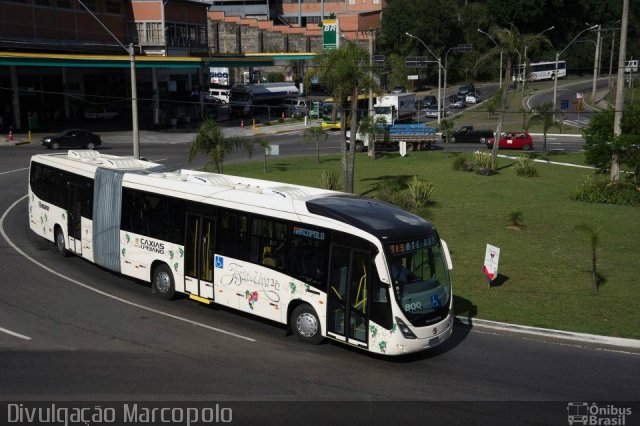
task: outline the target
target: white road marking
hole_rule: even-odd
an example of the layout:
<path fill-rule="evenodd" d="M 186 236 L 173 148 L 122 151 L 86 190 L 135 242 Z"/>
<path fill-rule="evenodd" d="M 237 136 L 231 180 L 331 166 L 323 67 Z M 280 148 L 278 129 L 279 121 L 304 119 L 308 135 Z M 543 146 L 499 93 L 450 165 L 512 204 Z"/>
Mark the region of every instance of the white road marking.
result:
<path fill-rule="evenodd" d="M 28 170 L 30 169 L 28 167 L 26 168 L 17 169 L 3 172 L 0 172 L 0 175 L 5 174 L 21 171 Z"/>
<path fill-rule="evenodd" d="M 22 256 L 48 272 L 74 284 L 101 295 L 128 305 L 183 322 L 210 330 L 214 331 L 251 342 L 257 341 L 252 338 L 244 336 L 211 326 L 181 317 L 127 300 L 98 289 L 62 274 L 37 261 L 19 248 L 7 235 L 4 228 L 4 222 L 9 212 L 20 202 L 26 199 L 29 196 L 25 196 L 17 200 L 5 211 L 0 219 L 0 233 L 10 246 Z"/>
<path fill-rule="evenodd" d="M 31 340 L 31 337 L 26 336 L 16 332 L 0 327 L 0 332 L 1 332 L 26 340 Z"/>

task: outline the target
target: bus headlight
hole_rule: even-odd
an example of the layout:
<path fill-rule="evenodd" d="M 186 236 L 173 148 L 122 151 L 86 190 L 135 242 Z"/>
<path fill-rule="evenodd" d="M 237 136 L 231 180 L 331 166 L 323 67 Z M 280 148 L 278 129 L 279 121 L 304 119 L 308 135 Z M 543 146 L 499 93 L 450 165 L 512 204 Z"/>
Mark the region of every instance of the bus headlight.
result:
<path fill-rule="evenodd" d="M 396 322 L 403 336 L 408 339 L 415 339 L 417 338 L 413 332 L 410 329 L 402 320 L 397 317 L 395 317 Z"/>

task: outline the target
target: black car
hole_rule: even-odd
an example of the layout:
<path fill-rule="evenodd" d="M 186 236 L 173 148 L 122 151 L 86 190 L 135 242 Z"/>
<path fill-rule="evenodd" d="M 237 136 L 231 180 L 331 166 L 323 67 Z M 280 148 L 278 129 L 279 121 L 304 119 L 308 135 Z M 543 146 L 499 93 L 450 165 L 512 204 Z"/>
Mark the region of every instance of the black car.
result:
<path fill-rule="evenodd" d="M 473 84 L 471 83 L 467 83 L 469 84 L 464 85 L 459 88 L 458 93 L 460 95 L 466 96 L 467 94 L 475 92 L 476 90 Z"/>
<path fill-rule="evenodd" d="M 437 104 L 437 100 L 435 96 L 433 96 L 427 95 L 420 99 L 415 102 L 416 109 L 420 110 L 425 108 L 429 108 L 430 106 L 435 105 Z"/>
<path fill-rule="evenodd" d="M 41 145 L 50 149 L 55 149 L 73 147 L 80 147 L 89 149 L 93 149 L 96 147 L 101 145 L 101 137 L 86 130 L 78 129 L 70 129 L 61 132 L 55 135 L 42 138 Z"/>

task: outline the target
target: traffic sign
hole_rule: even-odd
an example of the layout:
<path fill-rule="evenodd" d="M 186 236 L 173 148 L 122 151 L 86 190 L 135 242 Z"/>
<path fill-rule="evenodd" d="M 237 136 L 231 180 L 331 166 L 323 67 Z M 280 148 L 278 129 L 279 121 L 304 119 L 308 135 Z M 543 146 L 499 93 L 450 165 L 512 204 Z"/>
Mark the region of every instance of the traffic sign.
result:
<path fill-rule="evenodd" d="M 418 80 L 419 76 L 417 75 L 408 75 L 407 78 L 409 80 Z"/>
<path fill-rule="evenodd" d="M 384 65 L 385 61 L 385 55 L 374 55 L 373 57 L 373 61 L 375 65 Z"/>
<path fill-rule="evenodd" d="M 427 61 L 426 57 L 422 56 L 408 56 L 405 60 L 405 65 L 406 67 L 417 68 L 426 68 L 429 61 Z"/>
<path fill-rule="evenodd" d="M 564 110 L 565 110 L 569 108 L 569 101 L 568 99 L 565 99 L 561 100 L 561 109 Z"/>

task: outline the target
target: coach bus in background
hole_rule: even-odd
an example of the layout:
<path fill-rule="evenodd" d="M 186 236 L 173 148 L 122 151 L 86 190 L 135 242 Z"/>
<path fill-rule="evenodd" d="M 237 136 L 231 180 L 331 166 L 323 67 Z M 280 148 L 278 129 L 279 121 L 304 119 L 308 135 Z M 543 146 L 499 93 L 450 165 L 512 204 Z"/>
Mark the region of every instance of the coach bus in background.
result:
<path fill-rule="evenodd" d="M 542 62 L 530 63 L 527 68 L 528 76 L 527 80 L 532 81 L 549 80 L 553 80 L 556 70 L 556 61 L 551 61 L 549 62 Z M 522 81 L 526 76 L 522 65 L 514 67 L 514 74 L 512 78 L 513 81 Z M 567 76 L 566 62 L 564 60 L 558 61 L 557 68 L 558 78 L 563 78 Z"/>
<path fill-rule="evenodd" d="M 444 342 L 452 333 L 453 317 L 450 272 L 452 265 L 447 245 L 430 222 L 390 204 L 361 196 L 296 185 L 189 170 L 166 171 L 161 164 L 85 150 L 73 150 L 64 154 L 34 155 L 30 162 L 28 221 L 33 232 L 51 242 L 60 255 L 75 254 L 106 269 L 151 283 L 152 293 L 169 300 L 182 293 L 203 304 L 216 303 L 288 325 L 297 338 L 315 344 L 327 338 L 376 353 L 398 355 L 431 348 Z"/>

